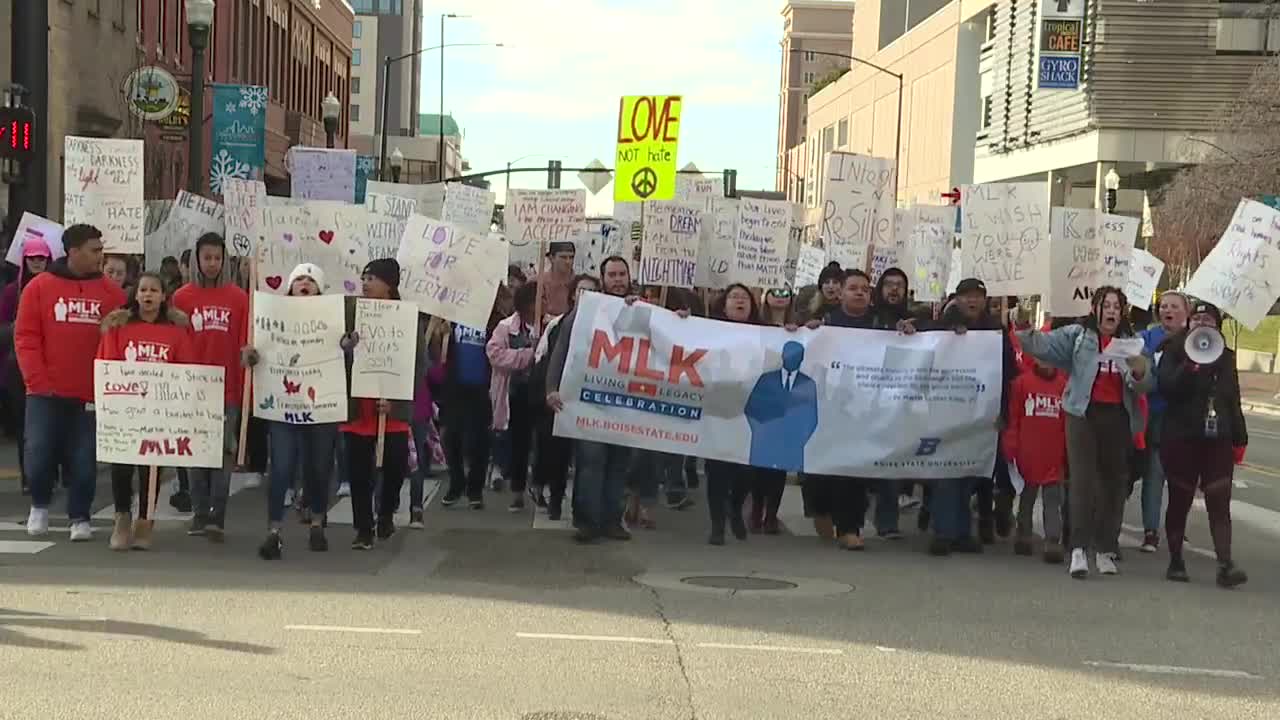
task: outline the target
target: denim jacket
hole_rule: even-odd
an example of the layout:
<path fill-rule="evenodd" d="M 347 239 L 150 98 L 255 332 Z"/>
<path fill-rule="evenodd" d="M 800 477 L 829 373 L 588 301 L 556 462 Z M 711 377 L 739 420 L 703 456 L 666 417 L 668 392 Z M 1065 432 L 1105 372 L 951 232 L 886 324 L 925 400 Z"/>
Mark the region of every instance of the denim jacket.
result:
<path fill-rule="evenodd" d="M 1094 383 L 1098 372 L 1099 340 L 1097 333 L 1076 323 L 1045 333 L 1033 330 L 1021 331 L 1017 333 L 1024 352 L 1045 363 L 1066 371 L 1068 375 L 1068 383 L 1063 402 L 1063 409 L 1072 416 L 1084 417 L 1090 402 Z M 1140 356 L 1140 361 L 1147 366 L 1141 380 L 1135 380 L 1127 363 L 1119 363 L 1124 383 L 1123 405 L 1128 413 L 1131 431 L 1134 435 L 1143 431 L 1145 423 L 1139 405 L 1138 396 L 1147 392 L 1154 386 L 1153 373 L 1145 356 Z"/>

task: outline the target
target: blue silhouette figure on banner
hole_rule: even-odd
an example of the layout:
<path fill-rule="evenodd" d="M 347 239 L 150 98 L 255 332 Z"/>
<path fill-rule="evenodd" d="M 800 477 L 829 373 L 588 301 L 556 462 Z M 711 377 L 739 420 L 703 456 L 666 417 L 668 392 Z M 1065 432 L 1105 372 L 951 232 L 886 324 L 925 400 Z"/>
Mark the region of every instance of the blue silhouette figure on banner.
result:
<path fill-rule="evenodd" d="M 805 448 L 818 426 L 818 404 L 816 383 L 810 377 L 800 371 L 805 352 L 804 345 L 790 340 L 782 347 L 782 369 L 762 373 L 745 404 L 744 412 L 752 432 L 750 465 L 798 472 L 803 471 Z"/>

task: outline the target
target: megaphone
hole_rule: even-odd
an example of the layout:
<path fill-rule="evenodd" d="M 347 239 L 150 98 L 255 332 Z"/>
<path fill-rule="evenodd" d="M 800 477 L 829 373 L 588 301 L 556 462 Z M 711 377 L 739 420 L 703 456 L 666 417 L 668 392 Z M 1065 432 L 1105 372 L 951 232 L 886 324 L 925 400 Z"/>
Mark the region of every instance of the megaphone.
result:
<path fill-rule="evenodd" d="M 1199 365 L 1211 365 L 1221 357 L 1225 347 L 1225 342 L 1221 333 L 1216 329 L 1209 327 L 1199 327 L 1189 333 L 1186 338 L 1184 347 L 1188 358 Z"/>

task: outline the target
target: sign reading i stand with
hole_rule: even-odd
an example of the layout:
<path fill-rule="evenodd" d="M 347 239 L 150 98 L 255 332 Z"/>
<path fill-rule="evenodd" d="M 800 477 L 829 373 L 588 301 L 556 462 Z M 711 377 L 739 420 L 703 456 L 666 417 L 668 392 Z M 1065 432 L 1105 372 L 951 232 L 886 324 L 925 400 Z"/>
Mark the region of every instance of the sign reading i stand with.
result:
<path fill-rule="evenodd" d="M 1082 73 L 1081 50 L 1085 12 L 1085 0 L 1040 0 L 1040 30 L 1037 51 L 1038 89 L 1063 89 L 1074 90 L 1079 88 Z"/>

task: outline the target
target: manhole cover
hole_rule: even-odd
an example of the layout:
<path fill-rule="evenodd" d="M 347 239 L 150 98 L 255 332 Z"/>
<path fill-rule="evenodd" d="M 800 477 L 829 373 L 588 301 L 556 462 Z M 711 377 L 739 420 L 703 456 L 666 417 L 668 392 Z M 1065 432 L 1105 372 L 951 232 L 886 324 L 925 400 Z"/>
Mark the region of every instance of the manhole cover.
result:
<path fill-rule="evenodd" d="M 795 583 L 762 577 L 730 576 L 693 576 L 681 578 L 682 583 L 699 586 L 726 590 L 773 591 L 790 590 L 799 586 Z"/>

